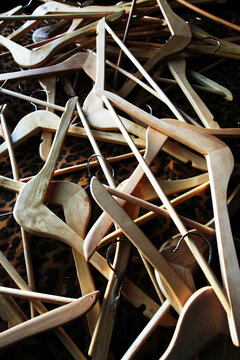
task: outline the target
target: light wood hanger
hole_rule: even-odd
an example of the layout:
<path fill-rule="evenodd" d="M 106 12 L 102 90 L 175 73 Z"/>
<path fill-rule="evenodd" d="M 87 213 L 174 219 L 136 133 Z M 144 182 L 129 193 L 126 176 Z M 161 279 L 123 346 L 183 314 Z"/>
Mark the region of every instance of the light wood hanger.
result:
<path fill-rule="evenodd" d="M 70 182 L 60 181 L 57 182 L 53 181 L 50 186 L 50 193 L 48 196 L 48 202 L 55 204 L 62 205 L 66 223 L 70 227 L 84 240 L 87 225 L 90 218 L 90 209 L 91 211 L 90 201 L 86 192 L 80 186 Z M 82 255 L 81 255 L 73 249 L 73 255 L 78 278 L 81 290 L 81 294 L 85 295 L 96 290 L 93 278 L 88 264 Z M 87 314 L 88 326 L 92 336 L 97 321 L 100 310 L 100 305 L 97 301 L 95 305 Z"/>
<path fill-rule="evenodd" d="M 162 189 L 159 185 L 150 169 L 135 146 L 130 137 L 127 131 L 121 121 L 118 117 L 114 109 L 109 101 L 106 97 L 102 96 L 105 104 L 111 112 L 114 119 L 118 125 L 120 130 L 124 136 L 130 147 L 133 152 L 134 152 L 137 159 L 143 169 L 145 173 L 170 215 L 172 219 L 182 235 L 182 236 L 186 236 L 187 230 L 183 223 L 181 221 L 177 213 L 166 196 Z M 218 281 L 206 262 L 205 258 L 203 257 L 201 253 L 191 239 L 188 236 L 186 243 L 198 262 L 205 275 L 209 282 L 213 287 L 219 297 L 220 300 L 225 308 L 226 312 L 229 313 L 229 304 L 225 294 Z"/>
<path fill-rule="evenodd" d="M 60 118 L 55 114 L 51 112 L 44 110 L 38 110 L 28 114 L 24 117 L 21 120 L 17 125 L 11 135 L 12 142 L 14 147 L 15 147 L 19 144 L 38 132 L 40 130 L 46 130 L 50 132 L 55 132 L 58 126 Z M 114 142 L 119 144 L 126 145 L 126 141 L 123 139 L 122 135 L 110 132 L 99 130 L 93 130 L 93 133 L 96 139 L 103 141 Z M 87 138 L 86 131 L 81 127 L 70 125 L 68 131 L 68 135 L 85 138 Z M 138 146 L 144 149 L 145 145 L 145 141 L 139 138 L 134 138 Z M 6 141 L 0 145 L 0 154 L 4 154 L 7 150 L 7 146 Z"/>
<path fill-rule="evenodd" d="M 76 298 L 71 298 L 63 296 L 52 295 L 50 294 L 40 293 L 35 291 L 21 290 L 13 288 L 6 287 L 4 286 L 0 286 L 0 294 L 9 295 L 20 298 L 27 299 L 32 299 L 60 305 L 69 303 L 76 300 Z"/>
<path fill-rule="evenodd" d="M 67 334 L 61 327 L 59 327 L 54 330 L 55 333 L 73 357 L 75 359 L 87 360 L 86 359 L 85 357 L 80 350 L 72 340 Z M 20 289 L 31 291 L 27 284 L 7 259 L 1 251 L 0 252 L 0 262 L 1 264 Z M 39 301 L 32 300 L 32 302 L 39 313 L 39 314 L 43 314 L 47 312 L 48 311 L 44 305 Z"/>
<path fill-rule="evenodd" d="M 41 47 L 36 49 L 30 50 L 0 35 L 0 45 L 6 46 L 11 53 L 14 59 L 20 67 L 28 67 L 32 68 L 35 67 L 40 66 L 47 62 L 50 56 L 51 56 L 65 46 L 70 43 L 84 34 L 88 34 L 94 31 L 97 25 L 98 21 L 96 21 L 81 28 L 54 40 Z M 124 11 L 107 16 L 106 20 L 113 21 L 117 19 L 122 16 Z"/>
<path fill-rule="evenodd" d="M 11 166 L 14 180 L 19 180 L 19 176 L 18 169 L 12 143 L 11 138 L 5 117 L 5 114 L 7 105 L 6 104 L 1 107 L 0 117 L 1 119 L 1 123 L 4 133 L 5 137 L 9 155 L 10 161 Z M 31 290 L 35 290 L 35 280 L 32 261 L 31 250 L 30 252 L 29 236 L 22 227 L 20 227 L 23 247 L 24 256 L 27 276 L 29 286 Z M 36 316 L 35 310 L 32 304 L 30 304 L 31 316 L 32 317 Z"/>
<path fill-rule="evenodd" d="M 28 337 L 50 329 L 54 328 L 72 320 L 82 315 L 88 311 L 93 306 L 97 299 L 99 295 L 98 290 L 96 292 L 86 295 L 70 303 L 49 311 L 47 313 L 40 315 L 35 318 L 28 320 L 5 331 L 0 333 L 0 348 L 11 345 L 12 344 Z"/>
<path fill-rule="evenodd" d="M 186 62 L 183 57 L 179 55 L 178 57 L 168 60 L 167 63 L 170 70 L 175 79 L 194 109 L 203 124 L 207 128 L 218 128 L 220 127 L 216 121 L 214 121 L 214 117 L 205 104 L 192 87 L 189 82 L 186 76 Z"/>
<path fill-rule="evenodd" d="M 230 90 L 209 78 L 198 72 L 192 70 L 188 70 L 188 75 L 199 84 L 193 83 L 192 86 L 193 88 L 200 91 L 209 92 L 217 95 L 222 96 L 228 101 L 232 101 L 233 100 L 233 96 Z M 159 76 L 155 73 L 153 76 L 155 80 L 164 83 L 168 84 L 177 85 L 177 83 L 175 79 L 164 78 Z"/>
<path fill-rule="evenodd" d="M 56 76 L 52 76 L 48 78 L 44 78 L 40 81 L 39 82 L 41 86 L 45 91 L 46 92 L 47 102 L 54 103 L 55 103 L 56 93 Z M 49 132 L 43 131 L 41 137 L 42 142 L 40 144 L 39 149 L 39 153 L 41 158 L 44 162 L 46 161 L 51 148 L 52 142 L 52 134 Z M 47 107 L 46 110 L 51 112 L 55 111 L 51 108 Z"/>
<path fill-rule="evenodd" d="M 146 251 L 150 251 L 151 255 L 154 256 L 154 260 L 157 261 L 153 248 L 151 243 L 145 244 L 146 239 L 142 237 L 145 236 L 141 231 L 138 233 L 139 228 L 135 228 L 132 224 L 130 226 L 130 220 L 124 211 L 113 198 L 103 191 L 104 188 L 100 182 L 96 178 L 92 178 L 91 185 L 91 191 L 93 196 L 95 200 L 103 210 L 107 212 L 115 221 L 117 221 L 122 230 L 135 245 L 142 248 L 143 244 L 140 245 L 139 239 L 143 240 L 146 247 Z M 188 301 L 183 308 L 180 316 L 183 316 L 189 304 L 199 293 L 196 293 L 190 297 Z M 207 339 L 208 340 L 215 336 L 219 331 L 215 332 L 215 325 L 213 331 L 206 335 Z M 209 301 L 204 301 L 204 308 L 201 312 L 199 306 L 197 306 L 198 315 L 201 316 L 202 311 L 205 313 L 205 305 L 206 307 Z M 167 301 L 164 305 L 164 309 L 163 313 L 168 310 L 168 306 L 167 302 L 169 302 L 169 300 L 172 305 L 172 299 L 170 301 L 168 296 L 166 292 Z M 187 316 L 185 314 L 184 318 L 184 322 L 182 326 L 185 326 L 189 327 L 189 321 L 186 321 Z M 162 285 L 162 281 L 166 281 L 166 278 L 163 280 L 163 274 L 158 271 L 159 276 L 161 279 L 161 287 Z M 224 315 L 224 311 L 222 307 L 218 301 L 221 311 Z M 195 318 L 190 315 L 191 322 L 193 318 L 196 325 Z M 190 351 L 186 347 L 184 343 L 183 349 Z M 179 341 L 180 344 L 183 344 L 183 341 Z M 205 330 L 200 329 L 200 333 Z M 179 340 L 179 336 L 177 336 L 177 340 Z M 169 292 L 169 285 L 167 289 Z M 201 325 L 204 326 L 205 322 Z M 172 292 L 170 296 L 172 298 Z M 206 323 L 208 320 L 207 316 Z M 201 346 L 204 342 L 200 344 Z M 182 335 L 180 332 L 180 336 Z M 186 313 L 189 314 L 189 312 Z M 179 352 L 176 353 L 179 354 Z"/>
<path fill-rule="evenodd" d="M 15 79 L 35 78 L 34 77 L 40 78 L 48 76 L 55 74 L 62 75 L 66 74 L 70 72 L 79 71 L 82 67 L 84 70 L 84 65 L 89 57 L 90 61 L 91 55 L 85 52 L 79 52 L 66 60 L 57 64 L 33 69 L 26 70 L 7 73 L 0 74 L 0 81 Z"/>
<path fill-rule="evenodd" d="M 27 209 L 23 211 L 18 211 L 19 203 L 15 208 L 14 213 L 18 221 L 22 224 L 21 213 L 24 213 L 23 219 L 24 223 L 30 219 L 29 223 L 24 225 L 25 229 L 28 229 L 29 232 L 33 234 L 41 235 L 60 240 L 68 244 L 81 254 L 83 255 L 83 239 L 45 206 L 43 204 L 31 206 Z M 144 301 L 146 308 L 145 313 L 150 317 L 153 311 L 149 309 L 156 309 L 157 304 L 126 278 L 124 278 L 122 289 L 124 296 L 136 306 L 139 307 Z M 100 254 L 96 253 L 91 262 L 105 277 L 109 278 L 110 274 L 110 269 L 108 266 L 107 262 Z M 25 207 L 25 199 L 27 202 L 31 201 L 31 197 L 26 197 L 25 187 L 21 190 L 24 204 Z M 35 222 L 35 216 L 42 219 L 44 223 L 40 224 Z M 37 187 L 34 187 L 37 192 L 36 197 L 41 197 L 41 193 Z M 30 185 L 36 181 L 38 181 L 35 176 Z M 133 292 L 129 293 L 129 285 L 132 289 Z M 44 195 L 44 187 L 42 190 L 42 198 Z M 53 219 L 53 223 L 49 223 L 49 219 Z M 32 202 L 37 203 L 36 199 Z M 26 212 L 29 213 L 29 217 L 27 216 Z M 20 206 L 21 204 L 21 196 L 20 198 Z"/>
<path fill-rule="evenodd" d="M 105 22 L 104 18 L 99 21 L 97 28 L 97 32 L 96 43 L 97 49 L 96 72 L 96 76 L 95 83 L 93 88 L 87 96 L 84 101 L 83 105 L 83 109 L 87 117 L 89 123 L 94 127 L 100 129 L 104 128 L 109 130 L 114 129 L 115 131 L 116 127 L 113 124 L 112 118 L 108 110 L 104 108 L 102 100 L 94 94 L 94 89 L 99 88 L 104 90 L 105 80 Z M 140 137 L 144 136 L 144 130 L 138 125 L 133 123 L 127 119 L 123 119 L 130 132 Z"/>
<path fill-rule="evenodd" d="M 125 277 L 123 281 L 122 290 L 122 294 L 137 308 L 144 304 L 144 315 L 150 318 L 157 309 L 158 305 L 149 297 L 141 290 L 137 287 L 126 277 Z M 110 269 L 105 258 L 103 258 L 100 254 L 96 252 L 93 256 L 90 261 L 91 263 L 106 279 L 110 279 Z M 6 190 L 19 192 L 25 185 L 24 183 L 18 182 L 0 175 L 1 187 Z M 50 187 L 47 196 L 47 201 L 49 202 L 53 201 L 62 203 L 61 199 L 59 200 L 58 196 L 62 197 L 62 192 L 56 191 L 54 189 L 56 183 L 59 183 L 54 181 Z M 174 324 L 171 317 L 166 316 L 162 323 L 162 326 L 173 326 Z M 68 235 L 72 237 L 78 238 L 78 235 L 75 231 L 74 235 Z M 80 244 L 84 241 L 79 238 L 79 239 Z M 80 251 L 83 257 L 83 249 Z M 25 290 L 31 290 L 28 288 L 24 287 Z M 50 232 L 47 237 L 51 237 Z M 129 294 L 129 289 L 132 291 Z M 59 233 L 58 238 L 59 240 L 60 235 Z M 15 276 L 16 279 L 16 273 Z"/>
<path fill-rule="evenodd" d="M 191 32 L 187 23 L 172 11 L 166 0 L 158 0 L 157 2 L 167 23 L 168 26 L 171 33 L 171 37 L 167 42 L 156 54 L 156 55 L 147 61 L 144 66 L 144 71 L 149 72 L 152 67 L 170 55 L 175 54 L 182 51 L 186 47 L 187 47 L 191 40 Z M 127 81 L 120 90 L 119 93 L 120 95 L 126 97 L 134 89 L 135 85 L 133 82 Z M 134 75 L 140 78 L 140 71 L 142 74 L 144 76 L 140 69 L 138 67 L 139 72 Z M 123 46 L 122 49 L 125 53 Z"/>
<path fill-rule="evenodd" d="M 228 147 L 221 141 L 213 137 L 204 135 L 194 126 L 171 119 L 163 121 L 151 115 L 136 107 L 120 97 L 114 94 L 101 90 L 100 94 L 107 97 L 118 107 L 130 114 L 135 114 L 137 109 L 137 116 L 147 124 L 161 131 L 167 135 L 188 146 L 198 152 L 202 153 L 206 158 L 209 171 L 210 185 L 212 194 L 213 208 L 216 225 L 217 242 L 223 283 L 231 305 L 231 313 L 228 312 L 229 323 L 232 340 L 235 345 L 239 345 L 238 337 L 239 331 L 238 326 L 240 323 L 237 319 L 238 317 L 238 312 L 236 304 L 240 299 L 238 294 L 240 293 L 238 277 L 239 277 L 239 267 L 233 240 L 226 203 L 226 193 L 228 182 L 232 172 L 234 163 L 232 154 Z M 224 177 L 221 169 L 223 158 L 225 160 Z"/>
<path fill-rule="evenodd" d="M 226 315 L 223 308 L 211 287 L 203 287 L 195 292 L 188 300 L 184 306 L 182 311 L 179 317 L 175 331 L 168 348 L 160 358 L 162 360 L 176 360 L 180 357 L 189 360 L 201 350 L 208 343 L 221 333 L 228 334 L 227 322 Z M 134 341 L 126 352 L 122 357 L 121 360 L 129 360 L 133 359 L 138 351 L 158 325 L 158 322 L 165 310 L 169 305 L 167 299 L 159 310 Z"/>
<path fill-rule="evenodd" d="M 181 312 L 183 306 L 187 299 L 191 296 L 191 292 L 184 282 L 180 279 L 176 273 L 165 260 L 146 236 L 135 224 L 114 198 L 109 194 L 102 184 L 98 181 L 96 177 L 93 177 L 90 186 L 92 195 L 98 204 L 118 225 L 129 239 L 140 251 L 155 269 L 156 268 L 164 284 L 164 294 L 176 311 Z"/>

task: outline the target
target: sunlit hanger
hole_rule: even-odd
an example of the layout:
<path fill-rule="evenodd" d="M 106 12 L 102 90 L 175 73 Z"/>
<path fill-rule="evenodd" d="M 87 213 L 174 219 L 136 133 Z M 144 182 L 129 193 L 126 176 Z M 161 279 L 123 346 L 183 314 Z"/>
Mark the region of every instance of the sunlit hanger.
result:
<path fill-rule="evenodd" d="M 64 345 L 73 357 L 75 359 L 81 359 L 85 360 L 85 357 L 80 350 L 72 340 L 62 328 L 58 327 L 54 331 L 56 335 L 57 335 L 59 339 Z M 8 260 L 7 259 L 1 251 L 0 252 L 0 262 L 1 264 L 19 288 L 24 290 L 31 291 L 26 283 L 23 279 Z M 47 310 L 45 306 L 39 301 L 31 300 L 34 305 L 34 306 L 39 313 L 39 314 L 43 314 L 47 312 Z"/>
<path fill-rule="evenodd" d="M 40 130 L 46 130 L 51 132 L 55 132 L 58 126 L 60 118 L 55 114 L 51 112 L 44 110 L 39 110 L 28 114 L 24 117 L 21 120 L 17 125 L 11 135 L 12 141 L 14 146 L 16 146 L 28 138 L 35 134 Z M 121 134 L 117 134 L 112 132 L 108 132 L 99 130 L 93 130 L 95 138 L 99 140 L 112 142 L 121 144 L 126 145 L 126 142 L 123 138 Z M 87 138 L 86 131 L 81 127 L 70 125 L 68 130 L 68 134 L 77 137 Z M 145 146 L 145 141 L 139 138 L 135 138 L 136 144 L 142 148 L 146 147 Z M 0 145 L 0 155 L 7 151 L 7 146 L 6 141 Z"/>
<path fill-rule="evenodd" d="M 28 320 L 22 323 L 0 333 L 0 348 L 4 347 L 19 341 L 28 337 L 50 329 L 54 328 L 72 320 L 80 316 L 89 311 L 96 301 L 100 292 L 97 291 L 86 295 L 70 303 L 49 311 L 46 313 L 38 316 L 33 319 Z"/>
<path fill-rule="evenodd" d="M 22 219 L 25 224 L 24 226 L 31 234 L 38 234 L 63 241 L 67 243 L 77 251 L 83 255 L 83 242 L 82 238 L 44 205 L 42 204 L 27 208 L 23 211 L 18 211 L 19 203 L 21 206 L 21 196 L 20 201 L 15 207 L 14 213 L 19 222 L 22 223 Z M 137 307 L 144 303 L 146 307 L 144 313 L 151 316 L 152 312 L 150 309 L 156 309 L 157 306 L 155 302 L 151 299 L 125 277 L 123 282 L 122 291 L 125 297 Z M 91 262 L 105 277 L 109 278 L 110 274 L 110 270 L 105 259 L 100 254 L 96 253 L 93 257 Z M 33 183 L 38 182 L 37 175 L 32 181 L 27 184 L 27 188 L 24 187 L 21 191 L 19 197 L 22 192 L 22 200 L 25 206 L 25 201 L 31 201 L 32 197 L 25 197 L 26 194 L 24 190 L 25 188 L 27 193 L 29 187 L 31 193 L 31 187 Z M 41 197 L 41 193 L 38 188 L 34 186 L 35 191 L 37 191 L 36 198 Z M 32 220 L 36 217 L 40 219 L 41 218 L 42 223 L 37 223 Z M 41 170 L 40 174 L 46 181 L 45 175 Z M 44 185 L 42 191 L 42 199 L 44 196 Z M 126 289 L 130 287 L 132 288 L 131 293 Z M 52 167 L 53 165 L 49 154 L 50 163 Z M 50 171 L 48 165 L 46 170 Z M 21 214 L 23 214 L 23 220 Z M 25 223 L 27 220 L 28 224 Z"/>
<path fill-rule="evenodd" d="M 46 92 L 47 102 L 54 103 L 55 103 L 56 91 L 56 76 L 52 76 L 47 78 L 43 78 L 40 82 L 40 84 L 45 91 Z M 39 148 L 39 152 L 40 156 L 43 161 L 46 161 L 52 144 L 52 133 L 43 131 L 42 135 L 41 137 L 42 141 Z M 51 112 L 55 111 L 51 108 L 46 107 L 46 110 Z"/>
<path fill-rule="evenodd" d="M 95 83 L 93 88 L 84 100 L 83 109 L 86 115 L 89 122 L 92 126 L 98 128 L 113 129 L 117 128 L 113 124 L 111 116 L 108 110 L 104 108 L 102 100 L 94 95 L 94 89 L 97 88 L 103 89 L 105 82 L 105 20 L 104 18 L 99 21 L 97 28 L 97 32 L 98 32 L 96 40 L 97 50 L 96 75 Z M 134 124 L 130 121 L 128 119 L 124 119 L 124 122 L 128 128 L 128 130 L 138 136 L 144 136 L 142 128 Z"/>
<path fill-rule="evenodd" d="M 116 290 L 120 287 L 119 283 L 121 280 L 122 275 L 120 275 L 116 278 L 113 274 L 105 293 L 103 305 L 100 315 L 89 350 L 89 354 L 95 358 L 104 359 L 107 357 L 112 332 L 116 315 L 116 310 L 114 305 L 115 299 L 112 297 L 117 296 Z M 105 76 L 104 72 L 105 68 L 105 21 L 103 19 L 99 21 L 97 28 L 97 75 L 94 87 L 104 89 L 104 84 Z M 103 108 L 102 100 L 97 99 L 93 89 L 87 97 L 89 108 L 86 108 L 86 99 L 85 102 L 85 112 L 89 121 L 92 111 L 105 121 L 106 115 L 107 115 L 111 118 L 109 111 Z M 129 245 L 120 243 L 116 254 L 115 261 L 118 273 L 125 271 L 130 252 Z M 131 186 L 135 187 L 137 183 L 143 174 L 140 171 L 138 176 L 135 172 Z M 155 156 L 162 144 L 160 141 L 157 147 L 157 151 L 152 153 L 148 148 L 149 161 Z M 107 177 L 108 182 L 114 187 L 116 186 L 113 181 Z M 99 149 L 94 147 L 95 152 L 99 153 Z M 85 119 L 81 116 L 82 120 L 85 124 Z M 89 134 L 89 139 L 91 139 L 91 134 Z M 100 221 L 102 224 L 102 218 L 100 217 Z M 165 136 L 163 142 L 165 142 Z"/>
<path fill-rule="evenodd" d="M 167 22 L 171 35 L 170 39 L 167 42 L 156 54 L 156 55 L 147 61 L 144 66 L 145 71 L 149 72 L 152 67 L 170 55 L 175 54 L 181 51 L 190 43 L 191 39 L 191 32 L 187 23 L 173 12 L 166 0 L 158 0 L 158 4 Z M 135 85 L 133 82 L 127 81 L 120 90 L 119 93 L 120 95 L 125 97 L 134 89 Z M 140 76 L 140 72 L 134 75 L 138 77 Z M 142 76 L 144 76 L 142 72 Z"/>
<path fill-rule="evenodd" d="M 182 56 L 178 55 L 178 57 L 171 59 L 167 61 L 168 66 L 171 72 L 189 101 L 203 124 L 207 128 L 219 128 L 219 124 L 215 121 L 213 116 L 205 104 L 192 87 L 189 82 L 186 76 L 186 61 Z"/>
<path fill-rule="evenodd" d="M 189 360 L 200 351 L 219 334 L 228 334 L 227 321 L 226 315 L 223 308 L 211 287 L 203 287 L 195 292 L 188 300 L 184 306 L 182 311 L 179 317 L 175 331 L 166 351 L 164 353 L 160 358 L 162 360 L 176 360 L 182 358 Z M 159 320 L 168 307 L 167 299 L 159 310 L 134 341 L 126 352 L 122 357 L 121 360 L 132 360 L 150 335 L 158 325 Z"/>
<path fill-rule="evenodd" d="M 213 208 L 215 218 L 218 250 L 223 283 L 231 305 L 231 313 L 228 314 L 231 335 L 234 344 L 238 344 L 239 326 L 237 304 L 239 300 L 239 283 L 238 279 L 239 275 L 239 267 L 232 236 L 228 213 L 226 205 L 226 192 L 229 179 L 230 178 L 234 163 L 232 154 L 228 147 L 222 142 L 214 137 L 204 135 L 194 126 L 187 124 L 181 122 L 177 124 L 176 120 L 170 119 L 161 120 L 151 115 L 136 107 L 120 97 L 114 94 L 104 91 L 98 93 L 104 95 L 110 99 L 115 105 L 130 114 L 134 114 L 138 111 L 137 116 L 151 126 L 163 132 L 167 135 L 183 143 L 196 151 L 201 153 L 206 156 L 209 173 L 212 196 Z M 222 173 L 222 163 L 223 159 L 225 160 L 224 173 Z"/>
<path fill-rule="evenodd" d="M 19 180 L 19 176 L 18 169 L 12 143 L 11 138 L 5 117 L 6 106 L 6 104 L 1 107 L 1 111 L 0 115 L 2 128 L 3 128 L 7 146 L 13 175 L 13 179 L 15 180 Z M 21 227 L 20 226 L 23 248 L 24 256 L 27 276 L 28 280 L 28 283 L 31 290 L 35 290 L 35 281 L 33 269 L 32 260 L 29 241 L 27 232 Z M 35 313 L 34 308 L 31 303 L 31 317 L 34 317 Z"/>
<path fill-rule="evenodd" d="M 144 304 L 144 315 L 150 318 L 157 309 L 158 305 L 149 297 L 141 290 L 125 277 L 123 281 L 122 294 L 137 308 Z M 110 269 L 105 258 L 103 258 L 100 254 L 96 253 L 90 261 L 95 268 L 106 278 L 109 279 L 110 275 Z M 19 192 L 25 185 L 24 183 L 18 182 L 0 175 L 0 184 L 1 188 L 11 191 Z M 62 191 L 55 191 L 54 188 L 58 182 L 53 182 L 49 189 L 47 201 L 52 202 L 50 201 L 61 202 L 58 197 L 62 198 Z M 162 323 L 162 326 L 173 326 L 172 318 L 166 316 Z M 79 236 L 75 233 L 75 239 Z M 131 294 L 129 294 L 129 289 L 131 289 Z M 51 233 L 47 235 L 51 237 Z M 28 290 L 25 286 L 25 290 Z M 67 184 L 63 186 L 68 186 Z M 83 249 L 82 252 L 83 255 Z"/>
<path fill-rule="evenodd" d="M 50 56 L 57 52 L 60 49 L 81 36 L 81 35 L 88 34 L 94 31 L 98 22 L 99 21 L 94 21 L 94 22 L 81 28 L 52 41 L 41 47 L 36 49 L 30 50 L 16 43 L 9 39 L 0 36 L 0 44 L 6 47 L 10 50 L 15 61 L 22 67 L 36 67 L 42 65 L 47 62 Z M 109 22 L 117 19 L 123 15 L 123 12 L 117 13 L 110 15 L 106 18 Z"/>
<path fill-rule="evenodd" d="M 183 306 L 187 299 L 191 296 L 191 292 L 181 279 L 176 274 L 165 260 L 150 241 L 144 234 L 134 223 L 127 214 L 113 198 L 99 181 L 94 176 L 91 181 L 91 192 L 95 200 L 102 209 L 107 212 L 114 222 L 116 222 L 121 228 L 124 233 L 129 239 L 141 252 L 145 257 L 159 273 L 164 285 L 164 294 L 175 309 L 179 312 L 181 312 Z"/>

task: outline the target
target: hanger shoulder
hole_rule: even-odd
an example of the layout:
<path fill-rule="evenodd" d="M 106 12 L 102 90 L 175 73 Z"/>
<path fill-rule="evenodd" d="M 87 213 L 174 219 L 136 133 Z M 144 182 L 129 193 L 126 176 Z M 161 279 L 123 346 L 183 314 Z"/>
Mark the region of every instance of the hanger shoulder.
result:
<path fill-rule="evenodd" d="M 49 185 L 52 175 L 55 166 L 64 140 L 69 126 L 76 103 L 77 99 L 73 98 L 67 102 L 66 106 L 66 110 L 63 114 L 57 130 L 51 150 L 47 161 L 40 172 L 29 182 L 25 186 L 20 192 L 17 201 L 15 205 L 15 212 L 17 213 L 21 210 L 25 209 L 28 207 L 34 206 L 40 203 L 44 200 L 48 185 Z"/>
<path fill-rule="evenodd" d="M 161 357 L 161 360 L 173 360 L 183 358 L 189 360 L 201 350 L 208 343 L 221 333 L 228 333 L 226 315 L 223 308 L 211 287 L 205 287 L 196 291 L 189 299 L 186 303 L 179 317 L 175 331 L 171 341 L 167 349 Z"/>

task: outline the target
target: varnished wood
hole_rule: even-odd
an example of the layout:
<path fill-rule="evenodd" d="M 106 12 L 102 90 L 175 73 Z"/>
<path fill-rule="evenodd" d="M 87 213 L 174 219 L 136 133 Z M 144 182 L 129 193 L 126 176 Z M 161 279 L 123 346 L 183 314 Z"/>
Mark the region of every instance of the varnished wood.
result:
<path fill-rule="evenodd" d="M 186 62 L 184 58 L 180 56 L 176 57 L 176 58 L 168 60 L 167 63 L 170 70 L 176 80 L 187 98 L 196 112 L 203 124 L 207 128 L 219 128 L 218 123 L 214 119 L 213 115 L 202 100 L 194 90 L 188 81 L 186 75 Z"/>
<path fill-rule="evenodd" d="M 218 335 L 222 333 L 227 335 L 228 331 L 226 315 L 212 288 L 210 287 L 204 287 L 195 292 L 188 300 L 184 306 L 178 320 L 176 328 L 171 341 L 163 355 L 159 358 L 162 360 L 176 360 L 180 357 L 189 360 L 195 356 L 210 342 Z M 136 354 L 156 327 L 160 318 L 169 305 L 167 299 L 164 304 L 146 326 L 134 341 L 126 353 L 122 356 L 121 360 L 128 360 L 133 359 Z"/>
<path fill-rule="evenodd" d="M 26 338 L 47 330 L 54 328 L 72 320 L 80 316 L 89 310 L 94 304 L 98 298 L 99 292 L 95 292 L 84 296 L 68 304 L 49 311 L 46 314 L 40 315 L 34 319 L 28 320 L 5 331 L 0 333 L 0 348 L 2 348 Z"/>
<path fill-rule="evenodd" d="M 91 181 L 91 192 L 95 200 L 98 204 L 121 228 L 124 233 L 129 239 L 141 252 L 144 256 L 158 271 L 165 288 L 164 294 L 172 305 L 177 311 L 181 312 L 183 306 L 187 299 L 191 296 L 191 292 L 185 284 L 181 280 L 170 266 L 160 254 L 150 241 L 138 227 L 134 223 L 117 202 L 112 197 L 98 180 L 94 176 Z"/>
<path fill-rule="evenodd" d="M 171 119 L 161 120 L 137 108 L 138 110 L 137 116 L 149 125 L 160 130 L 166 134 L 206 156 L 209 171 L 211 174 L 210 181 L 210 185 L 212 193 L 213 205 L 215 219 L 218 225 L 216 225 L 218 250 L 220 258 L 220 264 L 224 285 L 230 302 L 231 312 L 227 311 L 229 320 L 230 330 L 233 342 L 237 345 L 240 331 L 239 327 L 240 321 L 238 321 L 238 308 L 237 304 L 240 300 L 239 295 L 240 291 L 239 272 L 239 267 L 233 240 L 229 220 L 226 202 L 226 194 L 228 182 L 233 168 L 234 163 L 232 154 L 229 148 L 221 141 L 209 135 L 204 134 L 199 131 L 195 132 L 195 126 L 187 124 Z M 100 93 L 108 96 L 116 106 L 121 108 L 128 113 L 136 114 L 136 107 L 118 96 L 105 91 Z M 225 159 L 224 176 L 220 175 L 223 159 Z M 227 261 L 231 258 L 231 264 Z"/>
<path fill-rule="evenodd" d="M 1 35 L 0 38 L 0 44 L 6 47 L 10 50 L 15 61 L 22 67 L 28 67 L 32 68 L 43 65 L 49 58 L 51 56 L 65 46 L 81 36 L 89 33 L 95 31 L 98 22 L 96 21 L 92 23 L 72 32 L 61 37 L 39 48 L 32 50 L 27 49 L 11 40 L 6 38 Z M 108 16 L 108 20 L 115 20 L 122 16 L 123 12 Z"/>
<path fill-rule="evenodd" d="M 162 12 L 167 23 L 172 36 L 162 48 L 157 52 L 155 56 L 150 59 L 145 63 L 144 68 L 148 73 L 153 66 L 162 61 L 169 56 L 177 53 L 181 51 L 190 43 L 191 39 L 191 33 L 188 24 L 182 19 L 174 13 L 168 4 L 167 0 L 157 0 L 158 4 Z M 121 88 L 119 94 L 126 97 L 135 86 L 135 84 L 129 81 Z M 139 77 L 141 73 L 137 72 L 136 76 Z"/>

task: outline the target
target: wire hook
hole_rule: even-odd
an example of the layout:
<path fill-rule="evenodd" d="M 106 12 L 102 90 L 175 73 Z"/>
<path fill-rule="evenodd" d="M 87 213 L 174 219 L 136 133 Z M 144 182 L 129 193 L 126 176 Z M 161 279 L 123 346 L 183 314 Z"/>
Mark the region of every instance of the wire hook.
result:
<path fill-rule="evenodd" d="M 210 39 L 211 39 L 215 40 L 218 46 L 218 48 L 217 49 L 213 51 L 213 55 L 217 54 L 215 53 L 218 52 L 221 48 L 221 43 L 217 38 L 210 36 L 206 36 L 208 37 L 201 38 L 201 40 Z"/>
<path fill-rule="evenodd" d="M 115 178 L 115 174 L 114 170 L 110 165 L 105 158 L 105 157 L 100 154 L 93 154 L 88 158 L 87 163 L 87 167 L 88 177 L 90 178 L 92 177 L 89 164 L 91 159 L 94 157 L 101 157 L 105 162 L 109 169 L 112 173 L 113 180 Z"/>
<path fill-rule="evenodd" d="M 24 6 L 23 7 L 24 9 L 31 5 L 32 1 L 33 0 L 31 0 Z"/>
<path fill-rule="evenodd" d="M 206 237 L 199 233 L 195 232 L 192 232 L 190 231 L 186 233 L 187 234 L 182 235 L 178 242 L 176 246 L 172 251 L 175 252 L 177 251 L 183 239 L 187 236 L 192 235 L 190 236 L 195 235 L 201 237 L 207 244 L 209 248 L 208 264 L 210 265 L 212 258 L 212 249 L 211 245 L 209 241 Z"/>

